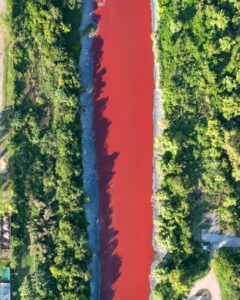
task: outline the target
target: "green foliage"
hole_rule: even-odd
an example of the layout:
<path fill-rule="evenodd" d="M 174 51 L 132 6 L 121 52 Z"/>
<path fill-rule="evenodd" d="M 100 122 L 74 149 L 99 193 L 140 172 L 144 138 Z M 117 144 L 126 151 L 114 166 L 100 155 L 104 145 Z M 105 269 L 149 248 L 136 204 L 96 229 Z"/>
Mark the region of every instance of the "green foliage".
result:
<path fill-rule="evenodd" d="M 45 272 L 42 270 L 40 271 L 36 271 L 35 273 L 27 275 L 24 279 L 23 283 L 20 289 L 21 299 L 30 300 L 34 299 L 38 300 L 49 299 L 53 298 L 54 295 L 50 285 L 49 275 Z"/>
<path fill-rule="evenodd" d="M 185 299 L 192 282 L 205 273 L 208 261 L 193 235 L 195 223 L 196 210 L 201 206 L 201 212 L 210 208 L 218 209 L 221 228 L 234 232 L 238 232 L 240 223 L 240 192 L 239 177 L 240 171 L 239 158 L 240 148 L 239 139 L 240 121 L 239 99 L 240 93 L 239 86 L 240 78 L 239 49 L 240 43 L 239 29 L 240 9 L 238 1 L 228 0 L 212 1 L 202 1 L 159 0 L 160 12 L 160 18 L 158 40 L 161 71 L 161 86 L 163 94 L 165 116 L 167 125 L 158 144 L 160 160 L 158 164 L 162 177 L 161 188 L 158 193 L 157 197 L 161 203 L 160 208 L 160 216 L 156 223 L 159 233 L 158 239 L 166 249 L 168 254 L 163 262 L 156 270 L 159 283 L 155 290 L 160 299 Z"/>
<path fill-rule="evenodd" d="M 238 129 L 233 129 L 235 130 L 227 131 L 225 133 L 225 148 L 227 152 L 229 158 L 232 164 L 232 168 L 233 170 L 232 174 L 236 181 L 240 181 L 240 130 Z"/>
<path fill-rule="evenodd" d="M 8 141 L 9 147 L 9 178 L 13 192 L 13 199 L 15 211 L 12 217 L 13 225 L 13 233 L 11 266 L 17 276 L 13 278 L 13 282 L 15 297 L 19 299 L 18 290 L 20 286 L 20 299 L 88 299 L 90 292 L 90 277 L 87 267 L 91 257 L 87 244 L 87 222 L 85 217 L 84 208 L 86 198 L 83 191 L 82 172 L 80 112 L 79 99 L 81 89 L 79 79 L 78 61 L 80 50 L 80 38 L 79 33 L 81 0 L 65 1 L 55 1 L 35 0 L 23 1 L 13 1 L 13 13 L 11 26 L 14 42 L 13 50 L 14 86 L 14 105 L 11 115 L 11 128 Z M 27 266 L 25 257 L 31 257 L 31 261 Z"/>
<path fill-rule="evenodd" d="M 240 270 L 240 249 L 222 248 L 215 253 L 214 259 L 212 263 L 214 270 L 215 271 L 220 284 L 222 300 L 226 300 L 230 299 L 233 300 L 238 300 L 240 293 L 240 282 L 239 278 Z"/>

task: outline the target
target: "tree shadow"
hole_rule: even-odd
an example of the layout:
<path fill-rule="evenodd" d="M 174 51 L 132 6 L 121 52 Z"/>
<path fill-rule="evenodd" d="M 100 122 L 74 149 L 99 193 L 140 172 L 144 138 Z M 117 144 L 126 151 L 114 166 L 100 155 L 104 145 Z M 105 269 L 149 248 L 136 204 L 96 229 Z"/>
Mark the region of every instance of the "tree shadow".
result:
<path fill-rule="evenodd" d="M 10 193 L 9 193 L 11 186 L 8 176 L 8 152 L 7 141 L 10 130 L 10 126 L 12 113 L 10 109 L 4 109 L 0 114 L 0 192 L 1 196 L 0 203 L 0 208 L 7 206 L 7 198 L 10 202 Z"/>
<path fill-rule="evenodd" d="M 96 158 L 99 187 L 99 197 L 100 233 L 100 273 L 101 280 L 100 295 L 100 299 L 109 300 L 113 299 L 115 291 L 114 289 L 114 285 L 120 275 L 121 258 L 115 251 L 118 244 L 118 238 L 117 240 L 118 231 L 112 226 L 112 216 L 113 210 L 111 206 L 111 196 L 109 189 L 111 185 L 111 181 L 114 174 L 114 164 L 119 154 L 118 152 L 110 153 L 108 152 L 107 141 L 111 121 L 104 116 L 104 112 L 107 106 L 109 99 L 108 97 L 102 97 L 102 92 L 104 85 L 105 87 L 104 77 L 107 71 L 106 68 L 101 65 L 102 59 L 104 40 L 99 36 L 95 36 L 93 43 L 94 75 L 94 89 L 93 93 L 94 101 L 94 124 L 95 136 Z M 100 17 L 96 13 L 95 18 L 95 22 L 98 24 Z"/>

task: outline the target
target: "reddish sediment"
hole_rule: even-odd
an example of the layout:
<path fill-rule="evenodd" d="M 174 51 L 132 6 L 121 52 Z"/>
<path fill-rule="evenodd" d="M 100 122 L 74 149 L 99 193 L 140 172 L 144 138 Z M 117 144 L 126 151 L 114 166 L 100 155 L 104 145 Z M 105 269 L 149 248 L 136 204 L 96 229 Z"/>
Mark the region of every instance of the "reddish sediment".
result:
<path fill-rule="evenodd" d="M 149 0 L 105 0 L 105 7 L 96 7 L 95 15 L 99 28 L 98 34 L 94 39 L 93 51 L 94 59 L 94 124 L 100 200 L 100 253 L 101 285 L 100 296 L 102 300 L 118 299 L 123 300 L 147 300 L 150 293 L 149 279 L 151 264 L 153 260 L 152 239 L 152 207 L 151 203 L 152 185 L 153 126 L 152 121 L 154 81 L 153 76 L 153 59 L 151 35 L 151 13 Z"/>

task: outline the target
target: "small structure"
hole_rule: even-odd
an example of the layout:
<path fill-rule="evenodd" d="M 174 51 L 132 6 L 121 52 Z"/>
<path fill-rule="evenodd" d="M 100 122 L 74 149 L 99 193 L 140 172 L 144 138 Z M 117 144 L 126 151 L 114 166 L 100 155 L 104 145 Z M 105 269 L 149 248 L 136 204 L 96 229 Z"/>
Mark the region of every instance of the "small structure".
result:
<path fill-rule="evenodd" d="M 0 217 L 0 259 L 4 259 L 9 258 L 10 254 L 10 246 L 11 228 L 11 219 L 9 215 L 5 215 Z"/>
<path fill-rule="evenodd" d="M 10 300 L 11 298 L 11 290 L 10 283 L 0 283 L 0 300 Z"/>
<path fill-rule="evenodd" d="M 4 268 L 0 269 L 0 282 L 9 282 L 10 280 L 10 268 L 8 267 L 2 267 Z"/>
<path fill-rule="evenodd" d="M 210 244 L 211 243 L 203 242 L 200 244 L 202 245 L 202 249 L 205 251 L 211 252 L 209 251 L 211 251 Z"/>
<path fill-rule="evenodd" d="M 8 267 L 2 267 L 4 268 L 0 269 L 0 300 L 10 300 L 11 298 L 11 293 L 10 276 L 10 268 Z"/>

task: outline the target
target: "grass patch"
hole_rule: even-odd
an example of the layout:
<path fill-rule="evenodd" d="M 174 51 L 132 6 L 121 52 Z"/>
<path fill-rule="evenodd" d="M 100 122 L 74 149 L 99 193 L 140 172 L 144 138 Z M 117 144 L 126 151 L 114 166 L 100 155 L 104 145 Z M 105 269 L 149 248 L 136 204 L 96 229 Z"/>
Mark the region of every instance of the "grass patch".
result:
<path fill-rule="evenodd" d="M 9 106 L 14 105 L 13 96 L 14 79 L 13 72 L 13 66 L 12 53 L 11 42 L 10 38 L 6 38 L 5 41 L 5 51 L 4 60 L 3 79 L 3 106 L 2 108 L 3 110 Z"/>
<path fill-rule="evenodd" d="M 5 44 L 4 55 L 3 78 L 3 97 L 2 110 L 4 110 L 7 106 L 12 105 L 13 105 L 13 95 L 14 85 L 13 66 L 12 40 L 11 31 L 11 21 L 12 5 L 12 1 L 10 0 L 5 0 L 6 4 L 6 12 L 2 13 L 0 16 L 0 25 L 4 32 L 4 40 Z"/>

